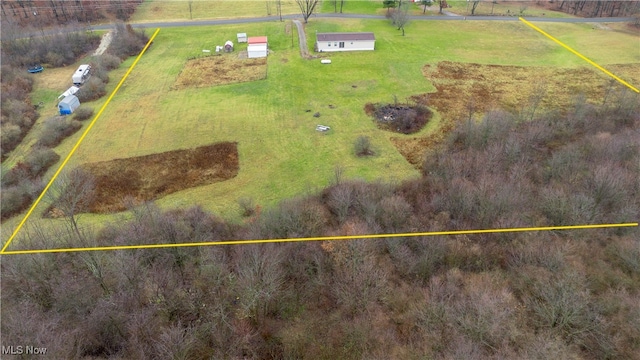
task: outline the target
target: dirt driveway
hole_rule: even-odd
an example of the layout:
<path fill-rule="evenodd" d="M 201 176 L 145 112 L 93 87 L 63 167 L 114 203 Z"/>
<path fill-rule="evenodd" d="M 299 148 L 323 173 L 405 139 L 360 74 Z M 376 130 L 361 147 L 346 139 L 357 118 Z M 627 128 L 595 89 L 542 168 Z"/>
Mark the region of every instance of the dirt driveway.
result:
<path fill-rule="evenodd" d="M 293 22 L 296 26 L 298 31 L 299 39 L 300 53 L 302 58 L 306 59 L 310 59 L 315 58 L 314 56 L 310 55 L 307 45 L 306 37 L 303 25 L 299 20 L 293 20 Z"/>

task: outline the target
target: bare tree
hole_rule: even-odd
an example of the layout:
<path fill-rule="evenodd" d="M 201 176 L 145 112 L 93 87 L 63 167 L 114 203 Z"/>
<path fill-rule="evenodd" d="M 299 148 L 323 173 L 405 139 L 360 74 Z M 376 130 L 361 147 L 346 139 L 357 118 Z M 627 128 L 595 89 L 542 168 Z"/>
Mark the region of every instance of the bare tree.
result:
<path fill-rule="evenodd" d="M 474 0 L 472 3 L 471 14 L 472 16 L 475 15 L 475 11 L 480 2 L 480 0 Z"/>
<path fill-rule="evenodd" d="M 443 8 L 446 8 L 447 6 L 446 0 L 438 0 L 439 6 L 439 13 L 442 14 L 443 12 Z"/>
<path fill-rule="evenodd" d="M 281 22 L 283 21 L 282 16 L 282 0 L 276 0 L 276 8 L 279 18 Z"/>
<path fill-rule="evenodd" d="M 320 0 L 295 0 L 298 5 L 301 11 L 305 23 L 307 23 L 309 18 L 313 13 Z"/>
<path fill-rule="evenodd" d="M 84 240 L 84 236 L 80 231 L 78 226 L 77 217 L 78 213 L 88 210 L 95 197 L 95 179 L 91 174 L 79 168 L 75 168 L 65 175 L 58 178 L 56 187 L 51 188 L 47 194 L 53 198 L 54 207 L 60 211 L 68 220 L 73 230 L 80 240 Z"/>
<path fill-rule="evenodd" d="M 392 17 L 392 23 L 397 26 L 397 30 L 402 30 L 402 36 L 405 36 L 405 26 L 409 20 L 409 14 L 408 16 L 409 7 L 407 2 L 401 3 L 397 6 L 399 7 L 393 12 Z"/>
<path fill-rule="evenodd" d="M 422 6 L 423 4 L 423 15 L 424 13 L 425 15 L 427 6 L 431 6 L 433 2 L 432 0 L 421 0 L 420 3 Z"/>

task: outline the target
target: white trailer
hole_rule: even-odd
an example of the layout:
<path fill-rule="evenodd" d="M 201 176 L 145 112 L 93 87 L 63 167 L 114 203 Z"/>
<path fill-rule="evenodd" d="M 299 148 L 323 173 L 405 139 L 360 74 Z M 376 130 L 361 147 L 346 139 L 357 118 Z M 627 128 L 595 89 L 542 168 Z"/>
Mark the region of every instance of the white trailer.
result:
<path fill-rule="evenodd" d="M 83 84 L 90 76 L 90 72 L 91 66 L 87 64 L 84 64 L 79 66 L 79 67 L 75 72 L 72 77 L 73 84 L 77 86 L 79 86 Z"/>

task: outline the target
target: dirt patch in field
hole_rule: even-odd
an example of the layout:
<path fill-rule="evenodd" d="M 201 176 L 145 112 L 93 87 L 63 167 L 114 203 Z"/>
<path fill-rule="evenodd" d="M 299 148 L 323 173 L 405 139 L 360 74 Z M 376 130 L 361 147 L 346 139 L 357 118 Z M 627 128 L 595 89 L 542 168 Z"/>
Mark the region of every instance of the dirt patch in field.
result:
<path fill-rule="evenodd" d="M 438 90 L 433 93 L 426 93 L 413 96 L 413 100 L 424 103 L 437 110 L 442 117 L 442 127 L 439 133 L 444 134 L 452 129 L 456 122 L 472 117 L 477 118 L 491 109 L 502 109 L 520 114 L 530 114 L 534 107 L 538 113 L 548 109 L 565 109 L 577 95 L 583 94 L 590 103 L 601 103 L 607 91 L 613 88 L 620 88 L 620 85 L 611 83 L 609 77 L 598 71 L 589 67 L 567 69 L 550 67 L 531 67 L 484 65 L 471 63 L 441 62 L 436 65 L 427 65 L 423 67 L 423 74 Z M 421 167 L 425 151 L 446 137 L 442 135 L 410 138 L 400 137 L 391 139 L 402 155 L 414 166 Z M 629 64 L 625 65 L 610 65 L 606 68 L 632 84 L 640 83 L 640 64 Z"/>
<path fill-rule="evenodd" d="M 247 58 L 241 59 L 236 52 L 231 54 L 215 55 L 189 60 L 179 75 L 173 87 L 175 89 L 196 88 L 260 80 L 265 79 L 267 75 L 267 58 L 261 58 L 249 59 Z"/>
<path fill-rule="evenodd" d="M 153 200 L 178 191 L 193 187 L 206 185 L 227 180 L 236 176 L 239 170 L 237 143 L 231 142 L 226 142 L 185 150 L 178 150 L 132 158 L 120 159 L 83 165 L 82 168 L 92 174 L 95 178 L 96 191 L 95 198 L 89 207 L 89 211 L 93 213 L 106 213 L 126 210 L 125 200 L 128 198 L 138 202 Z"/>

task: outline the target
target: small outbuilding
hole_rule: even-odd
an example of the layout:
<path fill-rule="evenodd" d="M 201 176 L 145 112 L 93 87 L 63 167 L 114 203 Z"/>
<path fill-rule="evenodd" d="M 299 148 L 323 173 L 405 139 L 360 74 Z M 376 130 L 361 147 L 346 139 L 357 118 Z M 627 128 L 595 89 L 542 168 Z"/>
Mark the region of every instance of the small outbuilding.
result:
<path fill-rule="evenodd" d="M 231 41 L 226 41 L 224 47 L 224 51 L 227 52 L 232 52 L 234 47 L 233 42 Z"/>
<path fill-rule="evenodd" d="M 375 35 L 371 32 L 362 32 L 360 33 L 317 33 L 317 39 L 315 47 L 315 50 L 319 52 L 353 51 L 374 50 L 375 48 Z"/>
<path fill-rule="evenodd" d="M 248 54 L 248 58 L 257 58 L 266 57 L 268 53 L 268 49 L 267 36 L 259 36 L 255 37 L 250 37 L 247 39 L 248 45 L 247 50 Z"/>
<path fill-rule="evenodd" d="M 75 86 L 72 86 L 59 96 L 58 99 L 62 99 L 69 96 L 70 95 L 75 95 L 80 89 L 79 87 L 74 85 Z"/>
<path fill-rule="evenodd" d="M 247 34 L 245 33 L 237 33 L 237 42 L 240 43 L 246 43 L 247 41 Z"/>
<path fill-rule="evenodd" d="M 78 98 L 74 95 L 71 95 L 67 96 L 62 100 L 58 103 L 58 107 L 60 115 L 68 115 L 72 113 L 80 106 L 80 102 Z"/>

